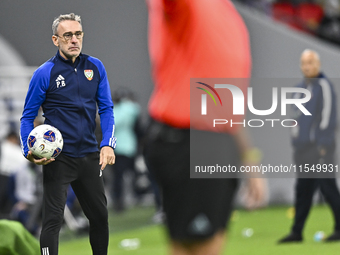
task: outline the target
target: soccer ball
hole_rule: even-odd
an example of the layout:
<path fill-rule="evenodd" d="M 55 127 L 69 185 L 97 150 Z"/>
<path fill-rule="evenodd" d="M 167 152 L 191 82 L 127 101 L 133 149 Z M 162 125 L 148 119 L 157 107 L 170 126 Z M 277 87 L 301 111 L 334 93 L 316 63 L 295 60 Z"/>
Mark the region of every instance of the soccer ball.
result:
<path fill-rule="evenodd" d="M 48 159 L 55 158 L 59 155 L 62 150 L 63 146 L 63 139 L 60 131 L 56 128 L 47 124 L 43 124 L 36 127 L 31 131 L 29 135 L 27 140 L 27 144 L 29 149 L 33 154 L 35 156 L 39 158 L 44 158 Z"/>

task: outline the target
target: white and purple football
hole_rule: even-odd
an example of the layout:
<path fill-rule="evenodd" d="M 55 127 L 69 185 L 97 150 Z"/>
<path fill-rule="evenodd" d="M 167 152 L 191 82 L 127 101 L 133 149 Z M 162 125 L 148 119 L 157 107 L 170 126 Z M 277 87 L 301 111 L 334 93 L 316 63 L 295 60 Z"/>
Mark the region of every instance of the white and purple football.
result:
<path fill-rule="evenodd" d="M 55 158 L 59 155 L 62 150 L 63 146 L 63 139 L 61 134 L 59 130 L 51 125 L 44 124 L 36 127 L 31 131 L 28 137 L 27 142 L 28 147 L 31 152 L 35 156 L 39 158 L 44 158 L 48 159 Z"/>

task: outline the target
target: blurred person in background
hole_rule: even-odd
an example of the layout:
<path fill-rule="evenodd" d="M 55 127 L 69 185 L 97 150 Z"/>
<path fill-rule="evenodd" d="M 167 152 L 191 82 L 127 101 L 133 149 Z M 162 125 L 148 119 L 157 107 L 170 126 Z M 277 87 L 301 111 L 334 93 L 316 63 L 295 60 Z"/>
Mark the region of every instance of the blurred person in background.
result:
<path fill-rule="evenodd" d="M 151 167 L 148 163 L 147 159 L 145 159 L 145 163 L 147 167 L 148 171 L 148 178 L 150 182 L 151 189 L 154 195 L 154 202 L 156 211 L 152 218 L 152 221 L 157 224 L 161 224 L 166 222 L 166 216 L 164 212 L 163 207 L 162 197 L 161 190 L 152 170 L 149 168 Z M 146 150 L 145 148 L 144 150 L 144 154 L 145 154 Z M 144 158 L 148 156 L 144 155 L 144 157 Z"/>
<path fill-rule="evenodd" d="M 32 209 L 36 204 L 37 175 L 39 174 L 36 170 L 34 165 L 23 158 L 21 152 L 19 135 L 15 131 L 11 131 L 7 135 L 5 139 L 1 144 L 0 153 L 0 169 L 4 169 L 1 172 L 1 181 L 0 185 L 1 193 L 0 192 L 1 200 L 0 209 L 1 213 L 1 217 L 21 222 L 33 235 L 37 234 L 38 227 L 39 227 L 36 221 L 30 227 L 29 221 L 32 214 Z"/>
<path fill-rule="evenodd" d="M 334 156 L 335 150 L 335 136 L 337 119 L 336 106 L 337 104 L 335 92 L 332 84 L 320 70 L 321 67 L 319 54 L 315 51 L 307 49 L 302 52 L 300 60 L 300 66 L 304 79 L 297 87 L 308 89 L 311 93 L 311 99 L 303 105 L 312 115 L 304 115 L 297 107 L 293 106 L 292 113 L 294 119 L 298 122 L 297 126 L 292 128 L 292 142 L 294 151 L 293 156 L 296 166 L 302 166 L 303 172 L 298 171 L 295 189 L 295 214 L 293 226 L 289 235 L 279 240 L 280 243 L 303 242 L 303 237 L 302 232 L 307 218 L 313 202 L 313 197 L 318 187 L 332 210 L 335 222 L 334 231 L 325 241 L 340 241 L 340 194 L 336 183 L 335 174 Z M 318 173 L 313 170 L 309 171 L 309 169 L 316 169 L 317 165 L 327 164 L 329 172 Z M 301 96 L 298 92 L 295 97 Z"/>
<path fill-rule="evenodd" d="M 17 132 L 11 131 L 6 135 L 5 140 L 0 143 L 0 217 L 4 218 L 8 218 L 13 204 L 9 196 L 10 183 L 10 179 L 13 174 L 22 169 L 26 169 L 28 164 L 28 163 L 22 156 L 20 145 L 20 141 Z"/>
<path fill-rule="evenodd" d="M 112 167 L 113 171 L 112 195 L 113 203 L 113 207 L 116 212 L 120 212 L 125 209 L 124 194 L 124 175 L 130 170 L 135 177 L 135 158 L 138 152 L 139 126 L 140 108 L 139 104 L 135 101 L 133 93 L 128 88 L 120 87 L 114 91 L 112 97 L 115 107 L 114 109 L 115 113 L 115 134 L 116 138 L 122 141 L 115 149 L 116 161 L 114 166 Z"/>
<path fill-rule="evenodd" d="M 190 121 L 200 122 L 190 118 L 190 78 L 249 78 L 251 69 L 251 57 L 248 33 L 243 21 L 231 2 L 224 0 L 148 0 L 149 16 L 149 50 L 152 67 L 152 73 L 154 81 L 154 89 L 149 102 L 149 112 L 152 120 L 148 130 L 145 152 L 147 163 L 161 187 L 170 245 L 171 254 L 181 255 L 188 254 L 216 255 L 221 253 L 225 238 L 225 229 L 231 213 L 233 200 L 238 184 L 238 179 L 190 179 Z M 224 154 L 227 162 L 239 164 L 239 159 L 258 161 L 255 150 L 249 143 L 243 129 L 241 128 L 218 135 L 224 146 L 233 152 Z M 265 190 L 264 179 L 250 178 L 246 180 L 249 194 L 248 206 L 254 208 L 262 204 L 264 199 Z M 202 144 L 202 152 L 206 148 Z M 202 128 L 198 123 L 197 128 Z"/>
<path fill-rule="evenodd" d="M 37 191 L 37 184 L 38 176 L 40 173 L 35 164 L 30 163 L 23 166 L 15 170 L 10 177 L 9 194 L 9 198 L 11 199 L 12 205 L 10 216 L 11 219 L 21 222 L 30 232 L 31 234 L 36 235 L 39 227 L 38 222 L 34 222 L 32 226 L 29 226 L 29 221 L 32 214 L 33 208 L 36 205 L 37 199 L 36 195 Z"/>

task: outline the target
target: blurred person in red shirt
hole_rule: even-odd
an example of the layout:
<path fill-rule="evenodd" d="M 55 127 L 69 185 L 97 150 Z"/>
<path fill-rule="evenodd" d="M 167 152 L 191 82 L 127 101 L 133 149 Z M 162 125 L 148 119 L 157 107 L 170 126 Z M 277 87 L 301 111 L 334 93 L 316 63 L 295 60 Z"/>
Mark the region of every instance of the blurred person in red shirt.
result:
<path fill-rule="evenodd" d="M 207 254 L 211 255 L 220 254 L 225 238 L 225 229 L 232 210 L 232 203 L 239 181 L 235 178 L 203 179 L 190 179 L 190 132 L 199 129 L 204 131 L 212 131 L 199 119 L 190 117 L 190 78 L 249 78 L 251 70 L 251 57 L 248 32 L 243 21 L 231 2 L 226 0 L 147 0 L 149 11 L 149 47 L 153 78 L 155 87 L 149 102 L 149 113 L 152 120 L 148 130 L 148 138 L 145 148 L 146 161 L 161 187 L 167 226 L 170 238 L 171 254 Z M 233 164 L 240 164 L 241 158 L 248 162 L 242 163 L 258 163 L 258 157 L 254 157 L 255 149 L 251 146 L 243 128 L 224 129 L 223 134 L 217 134 L 230 153 L 225 153 L 226 160 Z M 254 208 L 262 204 L 264 200 L 265 190 L 264 180 L 257 178 L 248 178 L 248 207 Z"/>

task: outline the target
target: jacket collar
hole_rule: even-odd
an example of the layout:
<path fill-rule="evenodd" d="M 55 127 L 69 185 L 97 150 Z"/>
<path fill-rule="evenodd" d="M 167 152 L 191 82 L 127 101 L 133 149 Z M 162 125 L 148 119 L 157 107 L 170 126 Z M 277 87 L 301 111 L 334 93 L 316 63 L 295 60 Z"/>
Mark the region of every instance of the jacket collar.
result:
<path fill-rule="evenodd" d="M 71 60 L 67 59 L 66 59 L 60 55 L 60 51 L 58 49 L 56 56 L 64 62 L 67 63 L 72 66 L 75 67 L 77 66 L 79 62 L 82 57 L 83 54 L 81 52 L 79 55 L 76 59 L 74 63 Z"/>
<path fill-rule="evenodd" d="M 319 79 L 324 78 L 325 78 L 325 75 L 321 72 L 318 74 L 319 75 L 314 78 L 308 79 L 310 78 L 304 78 L 303 85 L 306 86 L 309 84 L 315 85 L 318 84 L 319 80 Z"/>
<path fill-rule="evenodd" d="M 325 78 L 325 75 L 321 72 L 320 72 L 317 78 Z"/>

